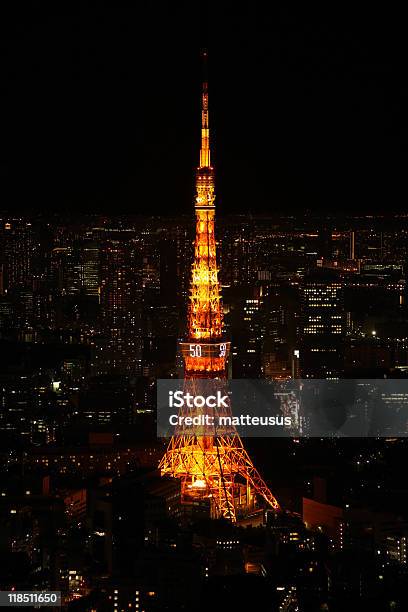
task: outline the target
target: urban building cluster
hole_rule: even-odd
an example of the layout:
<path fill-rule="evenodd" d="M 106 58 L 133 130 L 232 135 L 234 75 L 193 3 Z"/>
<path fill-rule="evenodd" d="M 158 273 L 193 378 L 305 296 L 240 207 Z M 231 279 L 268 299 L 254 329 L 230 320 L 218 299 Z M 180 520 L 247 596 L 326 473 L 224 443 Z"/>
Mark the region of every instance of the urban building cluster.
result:
<path fill-rule="evenodd" d="M 160 477 L 157 467 L 167 445 L 155 433 L 156 379 L 178 377 L 183 366 L 177 343 L 185 337 L 195 230 L 190 218 L 83 216 L 79 218 L 2 216 L 0 227 L 0 338 L 2 367 L 0 373 L 0 589 L 61 590 L 66 610 L 192 610 L 199 592 L 203 609 L 252 598 L 254 588 L 265 596 L 272 610 L 344 610 L 346 606 L 370 605 L 372 610 L 406 609 L 408 514 L 406 504 L 408 489 L 402 472 L 408 445 L 404 438 L 353 440 L 275 439 L 247 440 L 245 444 L 285 511 L 276 514 L 272 509 L 234 524 L 221 520 L 209 521 L 207 503 L 182 504 L 179 480 Z M 231 341 L 231 376 L 279 381 L 302 378 L 405 378 L 408 365 L 408 327 L 406 272 L 408 257 L 408 217 L 331 217 L 220 217 L 216 231 L 225 333 Z M 407 399 L 397 398 L 403 412 Z"/>

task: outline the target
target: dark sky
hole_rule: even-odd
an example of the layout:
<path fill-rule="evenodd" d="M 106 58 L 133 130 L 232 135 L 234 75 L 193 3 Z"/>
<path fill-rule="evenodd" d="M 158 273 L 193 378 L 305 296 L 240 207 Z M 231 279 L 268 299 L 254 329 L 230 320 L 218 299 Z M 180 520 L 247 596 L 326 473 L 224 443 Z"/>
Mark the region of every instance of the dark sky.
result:
<path fill-rule="evenodd" d="M 1 208 L 22 211 L 74 211 L 188 213 L 192 199 L 192 171 L 198 159 L 200 73 L 199 48 L 206 44 L 210 54 L 210 106 L 217 180 L 218 205 L 222 212 L 293 212 L 310 210 L 378 212 L 404 209 L 406 202 L 407 135 L 407 42 L 404 16 L 385 7 L 349 8 L 310 8 L 310 2 L 301 10 L 280 9 L 273 3 L 246 3 L 245 9 L 232 2 L 166 3 L 148 2 L 121 3 L 32 3 L 30 10 L 19 4 L 15 14 L 1 15 L 2 76 L 0 86 L 3 103 L 0 161 Z"/>

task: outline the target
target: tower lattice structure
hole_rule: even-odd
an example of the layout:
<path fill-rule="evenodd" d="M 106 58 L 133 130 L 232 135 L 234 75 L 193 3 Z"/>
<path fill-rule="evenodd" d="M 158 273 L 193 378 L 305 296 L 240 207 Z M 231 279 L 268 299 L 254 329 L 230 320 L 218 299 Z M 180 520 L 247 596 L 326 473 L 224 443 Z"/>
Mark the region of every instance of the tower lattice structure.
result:
<path fill-rule="evenodd" d="M 188 337 L 180 346 L 184 362 L 184 391 L 196 396 L 204 389 L 208 393 L 209 385 L 219 389 L 227 382 L 227 366 L 230 348 L 230 343 L 223 337 L 223 314 L 216 256 L 216 244 L 214 231 L 215 219 L 215 190 L 214 169 L 211 165 L 210 149 L 208 101 L 208 83 L 205 77 L 202 89 L 200 164 L 196 172 L 196 193 L 195 202 L 196 232 L 188 317 Z M 273 510 L 279 510 L 279 504 L 255 468 L 237 432 L 234 427 L 212 430 L 210 426 L 185 429 L 181 424 L 176 430 L 159 465 L 162 474 L 181 479 L 182 501 L 188 503 L 200 499 L 206 499 L 210 502 L 211 516 L 215 518 L 223 517 L 235 522 L 238 515 L 255 509 L 261 499 Z M 198 408 L 184 408 L 180 409 L 183 416 L 194 416 L 201 412 Z M 231 407 L 222 410 L 224 415 L 231 415 Z"/>

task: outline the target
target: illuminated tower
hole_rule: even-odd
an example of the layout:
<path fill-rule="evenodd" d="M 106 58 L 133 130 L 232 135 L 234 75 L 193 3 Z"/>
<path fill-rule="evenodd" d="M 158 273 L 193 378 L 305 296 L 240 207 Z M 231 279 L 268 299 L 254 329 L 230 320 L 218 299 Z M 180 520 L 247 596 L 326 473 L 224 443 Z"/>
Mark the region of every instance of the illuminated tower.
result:
<path fill-rule="evenodd" d="M 202 92 L 200 164 L 196 174 L 196 196 L 195 200 L 196 230 L 194 261 L 192 267 L 191 290 L 188 318 L 188 339 L 180 344 L 185 370 L 185 389 L 194 395 L 200 395 L 200 387 L 208 389 L 208 383 L 219 389 L 227 379 L 227 364 L 230 346 L 223 336 L 223 316 L 216 258 L 216 243 L 214 234 L 215 206 L 214 170 L 211 165 L 210 154 L 208 106 L 208 85 L 205 77 Z M 238 515 L 255 509 L 259 500 L 263 499 L 269 507 L 279 510 L 278 503 L 254 467 L 235 428 L 213 431 L 208 428 L 198 428 L 192 433 L 179 426 L 170 441 L 167 450 L 160 463 L 161 474 L 180 478 L 183 502 L 188 503 L 198 499 L 209 499 L 213 518 L 224 517 L 235 522 Z M 183 408 L 183 414 L 198 414 L 198 408 Z M 231 414 L 229 406 L 222 414 Z"/>

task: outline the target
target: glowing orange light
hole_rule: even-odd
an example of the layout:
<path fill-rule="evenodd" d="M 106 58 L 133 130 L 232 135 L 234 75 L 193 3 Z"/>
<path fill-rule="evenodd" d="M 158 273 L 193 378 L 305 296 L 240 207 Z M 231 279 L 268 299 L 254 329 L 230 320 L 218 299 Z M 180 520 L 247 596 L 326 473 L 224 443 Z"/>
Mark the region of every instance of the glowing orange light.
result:
<path fill-rule="evenodd" d="M 214 229 L 215 217 L 215 192 L 214 171 L 210 164 L 210 139 L 208 117 L 208 86 L 204 81 L 202 97 L 202 119 L 200 163 L 196 176 L 196 232 L 194 256 L 192 270 L 188 319 L 188 341 L 179 344 L 184 361 L 186 386 L 193 391 L 199 387 L 200 380 L 209 379 L 226 380 L 226 374 L 230 343 L 223 340 L 223 316 L 216 258 L 216 246 Z M 185 503 L 199 497 L 210 500 L 212 517 L 223 517 L 236 521 L 238 511 L 255 509 L 258 498 L 262 498 L 272 509 L 279 510 L 279 504 L 256 470 L 235 429 L 218 436 L 200 435 L 199 429 L 192 435 L 181 432 L 171 438 L 166 452 L 159 465 L 162 475 L 169 475 L 180 479 L 182 498 Z"/>

